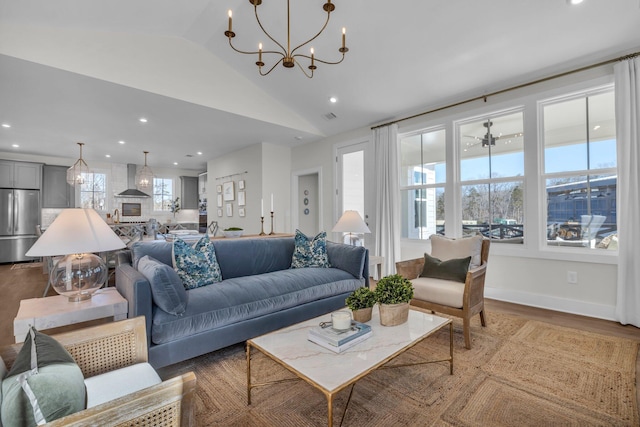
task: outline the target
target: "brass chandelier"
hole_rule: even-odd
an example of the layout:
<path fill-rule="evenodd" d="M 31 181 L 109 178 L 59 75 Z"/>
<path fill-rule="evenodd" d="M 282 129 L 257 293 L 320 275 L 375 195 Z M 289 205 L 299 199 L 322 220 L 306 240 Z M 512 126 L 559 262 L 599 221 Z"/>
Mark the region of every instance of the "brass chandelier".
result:
<path fill-rule="evenodd" d="M 256 62 L 260 75 L 265 76 L 275 69 L 276 66 L 281 63 L 286 68 L 293 68 L 296 64 L 308 78 L 312 78 L 315 69 L 317 69 L 316 62 L 331 65 L 339 64 L 344 60 L 345 54 L 349 50 L 346 46 L 346 29 L 342 27 L 342 45 L 338 50 L 342 55 L 339 61 L 332 62 L 316 58 L 313 47 L 310 48 L 310 55 L 295 52 L 313 41 L 324 31 L 328 24 L 331 12 L 335 11 L 335 5 L 329 0 L 323 5 L 323 9 L 327 14 L 325 23 L 319 31 L 310 39 L 291 49 L 290 32 L 290 0 L 287 0 L 287 37 L 286 48 L 266 31 L 258 15 L 258 6 L 262 4 L 262 0 L 248 0 L 254 7 L 255 16 L 258 24 L 263 33 L 278 46 L 281 50 L 271 50 L 263 51 L 262 47 L 262 43 L 258 43 L 258 51 L 245 51 L 238 49 L 232 44 L 232 40 L 235 36 L 232 26 L 232 11 L 228 10 L 228 30 L 224 33 L 227 38 L 232 49 L 243 54 L 258 55 L 258 59 Z M 262 70 L 265 65 L 263 61 L 263 54 L 280 56 L 280 59 L 265 72 Z M 307 68 L 310 72 L 306 71 L 297 58 L 307 58 L 310 62 Z"/>

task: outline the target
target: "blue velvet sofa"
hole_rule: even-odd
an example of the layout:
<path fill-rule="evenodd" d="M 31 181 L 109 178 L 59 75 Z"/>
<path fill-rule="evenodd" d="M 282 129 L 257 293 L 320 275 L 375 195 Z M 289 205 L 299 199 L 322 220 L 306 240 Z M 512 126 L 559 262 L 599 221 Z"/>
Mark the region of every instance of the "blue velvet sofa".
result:
<path fill-rule="evenodd" d="M 137 268 L 138 262 L 145 254 L 167 265 L 172 265 L 172 244 L 165 241 L 136 242 L 129 251 L 119 253 L 119 264 L 116 270 L 116 288 L 128 301 L 128 318 L 145 315 L 149 350 L 149 364 L 158 368 L 192 358 L 343 307 L 347 296 L 358 287 L 368 286 L 368 251 L 364 248 L 330 242 L 326 245 L 330 268 L 290 268 L 295 245 L 293 237 L 253 239 L 249 238 L 212 240 L 223 280 L 210 285 L 187 290 L 187 303 L 184 313 L 176 315 L 163 311 L 154 302 L 149 281 Z"/>

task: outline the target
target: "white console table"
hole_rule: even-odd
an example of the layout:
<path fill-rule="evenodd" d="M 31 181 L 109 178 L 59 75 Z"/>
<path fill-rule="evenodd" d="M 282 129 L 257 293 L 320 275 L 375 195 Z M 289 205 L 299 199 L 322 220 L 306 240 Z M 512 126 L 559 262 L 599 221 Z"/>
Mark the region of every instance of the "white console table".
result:
<path fill-rule="evenodd" d="M 77 302 L 69 302 L 67 297 L 60 295 L 42 298 L 37 298 L 22 300 L 16 317 L 14 321 L 14 334 L 16 342 L 23 342 L 29 330 L 30 326 L 34 326 L 39 331 L 107 317 L 113 317 L 114 321 L 127 318 L 128 308 L 128 301 L 121 296 L 115 288 L 104 288 L 99 290 L 88 300 Z"/>

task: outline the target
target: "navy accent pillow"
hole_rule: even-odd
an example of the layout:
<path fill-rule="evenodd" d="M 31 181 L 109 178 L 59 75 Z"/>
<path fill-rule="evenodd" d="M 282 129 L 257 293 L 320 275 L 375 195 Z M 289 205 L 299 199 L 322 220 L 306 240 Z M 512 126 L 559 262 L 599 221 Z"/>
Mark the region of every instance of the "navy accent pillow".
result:
<path fill-rule="evenodd" d="M 317 267 L 322 268 L 330 267 L 326 247 L 326 233 L 324 230 L 311 239 L 299 230 L 296 229 L 295 238 L 295 246 L 291 264 L 291 268 Z"/>
<path fill-rule="evenodd" d="M 174 267 L 187 290 L 216 283 L 222 281 L 221 271 L 216 256 L 214 246 L 208 236 L 200 238 L 192 247 L 180 238 L 175 239 L 173 245 L 173 259 Z"/>
<path fill-rule="evenodd" d="M 424 255 L 425 261 L 422 273 L 421 272 L 420 277 L 424 277 L 435 278 L 460 282 L 465 282 L 471 259 L 471 256 L 465 258 L 453 259 L 442 261 L 425 253 Z"/>

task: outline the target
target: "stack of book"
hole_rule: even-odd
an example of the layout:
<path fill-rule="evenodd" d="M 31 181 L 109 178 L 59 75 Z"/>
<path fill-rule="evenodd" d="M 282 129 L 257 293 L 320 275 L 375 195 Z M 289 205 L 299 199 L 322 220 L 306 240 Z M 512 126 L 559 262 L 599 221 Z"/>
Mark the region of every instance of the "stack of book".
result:
<path fill-rule="evenodd" d="M 317 344 L 334 352 L 339 353 L 363 341 L 371 336 L 372 331 L 369 325 L 354 321 L 352 321 L 351 328 L 346 330 L 341 331 L 333 329 L 330 322 L 323 322 L 321 326 L 316 326 L 309 329 L 308 334 L 308 340 Z"/>

